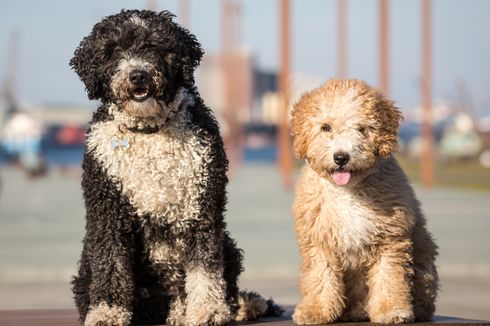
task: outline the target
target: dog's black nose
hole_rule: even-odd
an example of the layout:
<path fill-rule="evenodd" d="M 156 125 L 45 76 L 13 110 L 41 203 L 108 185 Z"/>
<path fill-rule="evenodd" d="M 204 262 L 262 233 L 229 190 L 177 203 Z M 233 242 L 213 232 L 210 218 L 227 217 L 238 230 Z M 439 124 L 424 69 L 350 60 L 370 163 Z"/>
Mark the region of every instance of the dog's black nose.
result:
<path fill-rule="evenodd" d="M 143 85 L 147 82 L 149 81 L 150 77 L 149 73 L 143 70 L 132 70 L 129 74 L 129 78 L 130 82 L 136 85 Z"/>
<path fill-rule="evenodd" d="M 346 153 L 342 152 L 338 152 L 333 155 L 334 161 L 337 165 L 342 166 L 348 163 L 350 159 L 350 155 Z"/>

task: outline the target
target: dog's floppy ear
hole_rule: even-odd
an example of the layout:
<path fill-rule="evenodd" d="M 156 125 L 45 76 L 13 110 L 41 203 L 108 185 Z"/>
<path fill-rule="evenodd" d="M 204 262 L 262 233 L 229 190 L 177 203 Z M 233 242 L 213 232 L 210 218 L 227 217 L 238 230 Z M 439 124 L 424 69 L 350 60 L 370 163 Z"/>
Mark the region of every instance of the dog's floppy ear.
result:
<path fill-rule="evenodd" d="M 398 149 L 398 133 L 401 121 L 404 119 L 399 109 L 395 107 L 394 102 L 388 99 L 379 92 L 377 93 L 376 110 L 378 123 L 377 132 L 374 141 L 380 156 L 387 157 Z"/>
<path fill-rule="evenodd" d="M 93 33 L 85 37 L 75 51 L 73 58 L 70 61 L 70 65 L 78 75 L 80 79 L 85 85 L 88 96 L 90 100 L 102 98 L 101 97 L 103 90 L 103 85 L 97 73 L 97 68 L 100 64 L 100 57 L 96 40 Z"/>
<path fill-rule="evenodd" d="M 306 156 L 308 145 L 308 135 L 311 131 L 311 126 L 308 125 L 307 120 L 307 115 L 309 110 L 310 98 L 310 94 L 308 93 L 303 95 L 300 99 L 294 106 L 292 112 L 291 126 L 292 132 L 293 137 L 294 135 L 293 147 L 296 158 L 301 159 L 307 158 Z"/>
<path fill-rule="evenodd" d="M 181 56 L 180 61 L 182 78 L 183 80 L 184 86 L 190 87 L 194 86 L 194 71 L 197 66 L 199 66 L 202 57 L 204 53 L 199 42 L 197 41 L 196 37 L 192 34 L 186 29 L 178 25 L 176 32 L 179 44 L 179 52 Z"/>

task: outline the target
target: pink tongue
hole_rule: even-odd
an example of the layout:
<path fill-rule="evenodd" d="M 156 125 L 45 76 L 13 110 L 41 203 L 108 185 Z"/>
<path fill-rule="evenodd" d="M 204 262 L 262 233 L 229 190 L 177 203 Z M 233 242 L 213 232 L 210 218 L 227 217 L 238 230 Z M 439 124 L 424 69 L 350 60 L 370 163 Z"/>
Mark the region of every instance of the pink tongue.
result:
<path fill-rule="evenodd" d="M 349 182 L 351 175 L 351 173 L 346 171 L 334 171 L 333 176 L 332 174 L 333 179 L 336 184 L 341 186 L 345 185 Z"/>

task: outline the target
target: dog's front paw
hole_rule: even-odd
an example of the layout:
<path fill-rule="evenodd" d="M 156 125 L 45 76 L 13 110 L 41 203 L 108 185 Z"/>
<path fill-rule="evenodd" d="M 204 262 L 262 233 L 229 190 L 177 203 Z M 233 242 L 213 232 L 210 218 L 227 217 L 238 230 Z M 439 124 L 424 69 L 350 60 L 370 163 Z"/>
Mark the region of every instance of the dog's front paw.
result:
<path fill-rule="evenodd" d="M 410 309 L 400 309 L 396 308 L 389 311 L 373 313 L 370 314 L 370 321 L 375 323 L 392 324 L 406 323 L 413 322 L 415 318 L 414 317 L 414 312 Z"/>
<path fill-rule="evenodd" d="M 325 312 L 325 311 L 320 304 L 307 304 L 301 303 L 296 307 L 292 316 L 293 322 L 298 325 L 309 325 L 331 323 L 337 318 L 333 314 Z"/>
<path fill-rule="evenodd" d="M 219 303 L 206 303 L 199 305 L 194 305 L 191 307 L 187 307 L 185 321 L 185 326 L 198 326 L 200 325 L 217 326 L 223 325 L 231 321 L 232 318 L 230 309 L 226 303 L 223 302 Z"/>
<path fill-rule="evenodd" d="M 184 326 L 212 325 L 214 326 L 223 325 L 231 321 L 232 315 L 229 307 L 225 302 L 225 282 L 220 273 L 217 273 L 199 266 L 195 266 L 187 271 L 185 289 L 187 296 L 185 301 L 186 305 L 185 319 Z"/>
<path fill-rule="evenodd" d="M 95 306 L 91 306 L 87 315 L 85 319 L 84 326 L 129 326 L 131 319 L 131 313 L 126 309 L 122 307 L 116 306 L 109 306 L 106 302 L 102 302 Z"/>

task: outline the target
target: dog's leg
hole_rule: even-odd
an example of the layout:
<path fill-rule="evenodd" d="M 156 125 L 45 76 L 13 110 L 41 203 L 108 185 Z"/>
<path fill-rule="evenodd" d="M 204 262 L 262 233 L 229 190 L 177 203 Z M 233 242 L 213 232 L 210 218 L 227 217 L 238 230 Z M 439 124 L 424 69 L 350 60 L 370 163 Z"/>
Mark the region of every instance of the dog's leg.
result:
<path fill-rule="evenodd" d="M 359 271 L 351 271 L 347 273 L 344 278 L 344 283 L 346 287 L 345 291 L 346 295 L 346 307 L 340 319 L 340 320 L 348 322 L 357 321 L 365 321 L 369 319 L 367 312 L 365 310 L 368 290 L 367 285 L 367 274 L 366 270 L 362 269 Z"/>
<path fill-rule="evenodd" d="M 87 248 L 86 244 L 84 239 L 84 244 L 81 257 L 78 275 L 73 278 L 72 283 L 73 286 L 72 289 L 74 296 L 75 301 L 81 320 L 84 320 L 89 309 L 90 303 L 89 290 L 91 282 L 91 275 L 90 266 L 86 252 Z"/>
<path fill-rule="evenodd" d="M 110 235 L 105 232 L 104 236 L 117 241 L 105 241 L 100 239 L 96 242 L 98 247 L 92 254 L 90 263 L 92 274 L 92 281 L 90 285 L 89 293 L 91 305 L 85 319 L 85 326 L 125 326 L 130 324 L 131 319 L 134 284 L 132 266 L 132 260 L 129 255 L 128 244 L 120 243 L 115 235 Z"/>
<path fill-rule="evenodd" d="M 185 318 L 186 309 L 185 302 L 181 295 L 177 295 L 179 296 L 174 297 L 170 305 L 168 316 L 166 322 L 169 325 L 183 325 Z"/>
<path fill-rule="evenodd" d="M 223 263 L 221 237 L 217 236 L 215 230 L 202 230 L 195 233 L 195 247 L 188 250 L 189 254 L 188 264 L 186 267 L 186 278 L 185 283 L 186 301 L 185 299 L 186 308 L 185 325 L 189 326 L 204 325 L 223 325 L 227 323 L 231 320 L 232 316 L 230 308 L 226 302 L 226 284 L 223 275 Z"/>
<path fill-rule="evenodd" d="M 237 248 L 236 244 L 227 231 L 225 233 L 223 244 L 223 255 L 224 265 L 223 276 L 225 280 L 226 284 L 226 300 L 231 308 L 232 314 L 236 313 L 238 309 L 238 295 L 239 291 L 238 284 L 238 280 L 239 276 L 242 271 L 243 267 L 243 255 L 241 250 Z"/>
<path fill-rule="evenodd" d="M 166 291 L 170 297 L 170 305 L 166 322 L 167 325 L 179 326 L 185 324 L 186 305 L 185 300 L 186 296 L 185 289 L 185 272 L 180 265 L 171 266 L 167 264 L 165 273 L 160 275 L 160 277 L 166 284 Z"/>
<path fill-rule="evenodd" d="M 102 170 L 100 165 L 87 154 L 84 163 L 84 174 L 82 183 L 87 211 L 86 216 L 87 222 L 85 243 L 91 274 L 91 281 L 89 288 L 90 307 L 85 319 L 85 326 L 123 326 L 131 324 L 132 304 L 134 293 L 133 258 L 133 251 L 135 247 L 133 224 L 133 218 L 130 212 L 130 205 L 121 194 L 115 185 Z"/>
<path fill-rule="evenodd" d="M 414 230 L 414 275 L 413 298 L 415 317 L 417 321 L 427 321 L 432 319 L 435 311 L 435 304 L 438 288 L 438 276 L 435 265 L 435 257 L 437 254 L 437 248 L 433 241 L 431 236 L 426 229 L 420 226 Z"/>
<path fill-rule="evenodd" d="M 330 323 L 337 319 L 341 314 L 344 308 L 344 291 L 343 274 L 335 257 L 330 255 L 319 248 L 313 247 L 309 251 L 304 253 L 300 281 L 300 286 L 302 295 L 302 299 L 296 308 L 292 317 L 295 323 L 301 325 Z"/>
<path fill-rule="evenodd" d="M 412 287 L 413 269 L 411 262 L 412 249 L 409 239 L 395 243 L 380 249 L 380 257 L 368 272 L 368 285 L 369 289 L 368 298 L 367 309 L 371 322 L 380 323 L 397 323 L 412 322 L 414 319 L 411 294 Z"/>

